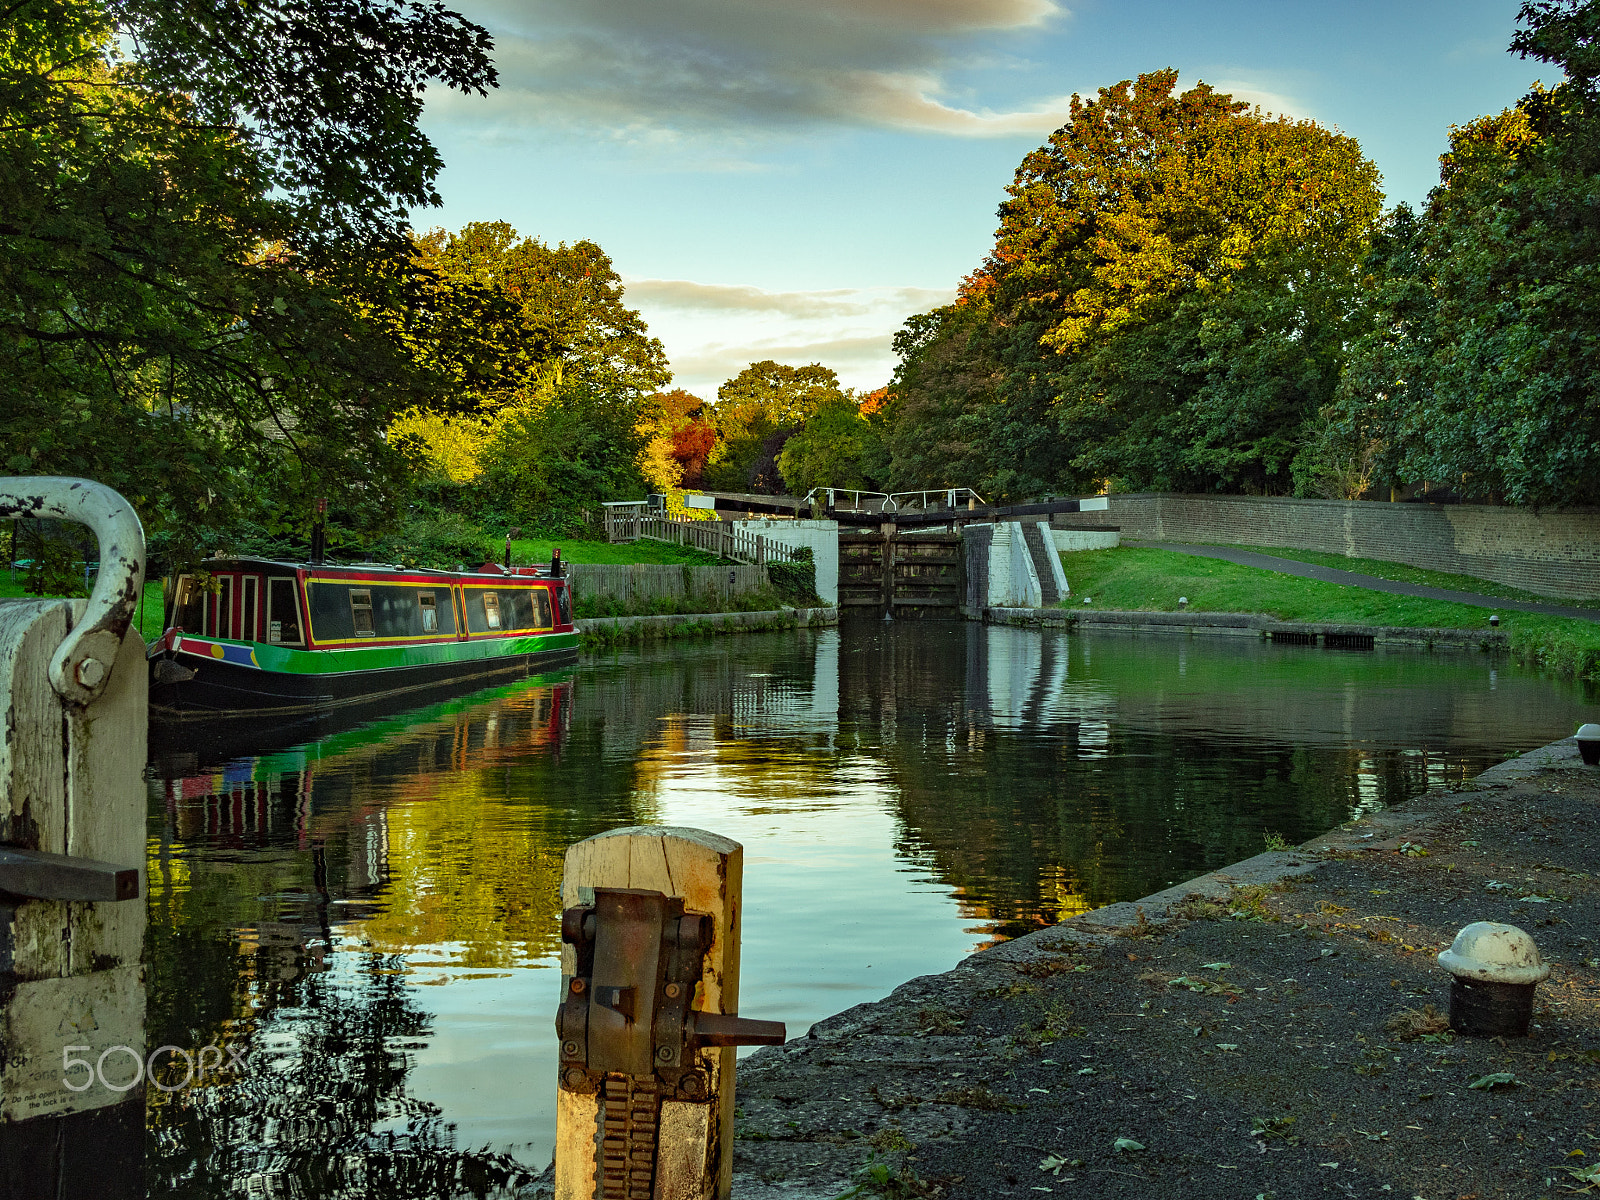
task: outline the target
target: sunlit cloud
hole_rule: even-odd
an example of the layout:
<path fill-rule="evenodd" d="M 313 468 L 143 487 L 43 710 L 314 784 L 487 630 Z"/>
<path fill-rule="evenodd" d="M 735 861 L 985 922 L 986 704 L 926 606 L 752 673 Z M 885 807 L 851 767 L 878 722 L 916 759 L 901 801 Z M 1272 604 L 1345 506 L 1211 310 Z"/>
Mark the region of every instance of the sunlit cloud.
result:
<path fill-rule="evenodd" d="M 752 362 L 770 359 L 793 366 L 817 362 L 836 371 L 844 385 L 867 391 L 887 383 L 895 366 L 892 337 L 908 317 L 952 301 L 954 290 L 905 287 L 834 289 L 811 291 L 769 291 L 752 286 L 701 283 L 692 280 L 626 280 L 626 302 L 644 314 L 653 335 L 663 339 L 674 374 L 674 385 L 710 398 L 719 386 Z"/>
<path fill-rule="evenodd" d="M 951 82 L 952 74 L 979 61 L 988 39 L 1027 33 L 1068 15 L 1054 0 L 786 0 L 628 0 L 598 5 L 577 0 L 474 0 L 461 6 L 465 15 L 491 29 L 501 86 L 486 99 L 443 92 L 430 96 L 430 112 L 437 121 L 473 125 L 481 138 L 503 138 L 511 131 L 587 132 L 624 142 L 660 148 L 685 140 L 728 138 L 758 141 L 818 126 L 881 128 L 960 137 L 1034 136 L 1047 133 L 1065 120 L 1066 100 L 1059 94 L 1018 106 L 978 104 Z"/>
<path fill-rule="evenodd" d="M 1236 99 L 1258 107 L 1268 114 L 1285 116 L 1296 119 L 1315 119 L 1311 106 L 1284 91 L 1263 85 L 1261 81 L 1247 78 L 1207 78 L 1206 82 L 1219 92 L 1230 94 Z M 1185 82 L 1179 85 L 1184 88 L 1190 86 Z"/>

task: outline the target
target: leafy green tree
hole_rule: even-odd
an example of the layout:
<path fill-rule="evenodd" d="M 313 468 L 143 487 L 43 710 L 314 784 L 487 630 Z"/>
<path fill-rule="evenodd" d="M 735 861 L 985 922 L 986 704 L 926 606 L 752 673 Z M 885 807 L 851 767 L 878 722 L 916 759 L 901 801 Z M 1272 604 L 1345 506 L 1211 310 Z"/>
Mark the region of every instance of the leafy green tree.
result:
<path fill-rule="evenodd" d="M 880 433 L 860 400 L 848 394 L 823 399 L 801 430 L 787 439 L 777 461 L 787 492 L 800 497 L 817 487 L 874 489 L 879 481 L 873 468 L 883 459 Z"/>
<path fill-rule="evenodd" d="M 551 247 L 534 238 L 522 237 L 506 222 L 476 222 L 453 234 L 438 228 L 416 238 L 416 261 L 436 278 L 441 293 L 469 299 L 486 317 L 463 335 L 475 339 L 474 349 L 458 356 L 462 363 L 484 364 L 476 370 L 484 386 L 473 388 L 469 377 L 457 404 L 490 409 L 516 395 L 569 382 L 638 402 L 671 380 L 662 343 L 650 336 L 642 316 L 624 303 L 624 289 L 609 257 L 592 241 Z"/>
<path fill-rule="evenodd" d="M 641 452 L 649 440 L 653 393 L 671 379 L 664 352 L 637 312 L 625 306 L 623 288 L 608 256 L 592 241 L 554 247 L 520 235 L 507 222 L 471 223 L 455 234 L 436 229 L 415 239 L 415 256 L 444 305 L 478 313 L 482 319 L 446 343 L 436 340 L 424 348 L 440 354 L 435 363 L 459 382 L 452 396 L 432 409 L 407 412 L 390 428 L 426 475 L 446 475 L 458 485 L 453 501 L 497 524 L 514 522 L 559 533 L 573 527 L 581 510 L 622 493 L 637 495 L 642 489 Z"/>
<path fill-rule="evenodd" d="M 432 396 L 442 381 L 420 366 L 414 348 L 439 336 L 441 314 L 421 302 L 422 278 L 408 262 L 407 209 L 434 202 L 439 158 L 416 124 L 426 83 L 479 92 L 494 82 L 485 32 L 442 7 L 399 0 L 265 0 L 226 6 L 195 0 L 33 0 L 0 13 L 0 412 L 0 457 L 10 473 L 89 474 L 132 498 L 153 534 L 181 558 L 224 541 L 247 518 L 294 523 L 318 495 L 356 525 L 380 525 L 391 513 L 402 465 L 382 437 L 392 412 Z"/>
<path fill-rule="evenodd" d="M 1102 89 L 1094 100 L 1073 99 L 1070 121 L 1023 161 L 1002 205 L 994 250 L 932 327 L 907 339 L 899 377 L 903 421 L 924 409 L 939 415 L 938 433 L 961 453 L 915 464 L 903 435 L 895 438 L 897 469 L 925 484 L 965 483 L 1002 496 L 1081 488 L 1106 480 L 1131 489 L 1289 491 L 1294 458 L 1338 377 L 1358 272 L 1381 207 L 1377 173 L 1352 140 L 1307 122 L 1267 116 L 1203 84 L 1175 95 L 1177 72 L 1168 68 Z"/>
<path fill-rule="evenodd" d="M 718 437 L 704 472 L 705 486 L 714 490 L 777 492 L 780 481 L 775 463 L 788 437 L 800 428 L 824 401 L 843 397 L 835 371 L 815 363 L 798 368 L 766 360 L 753 363 L 719 387 L 713 415 Z"/>
<path fill-rule="evenodd" d="M 1545 0 L 1523 5 L 1512 51 L 1560 68 L 1565 79 L 1550 90 L 1537 86 L 1513 109 L 1454 130 L 1439 186 L 1431 197 L 1425 253 L 1438 303 L 1436 327 L 1418 348 L 1427 370 L 1411 418 L 1422 435 L 1400 443 L 1403 467 L 1411 477 L 1450 484 L 1466 495 L 1524 504 L 1600 504 L 1600 466 L 1593 449 L 1600 440 L 1600 412 L 1594 400 L 1600 373 L 1600 219 L 1594 201 L 1600 157 L 1600 3 Z"/>

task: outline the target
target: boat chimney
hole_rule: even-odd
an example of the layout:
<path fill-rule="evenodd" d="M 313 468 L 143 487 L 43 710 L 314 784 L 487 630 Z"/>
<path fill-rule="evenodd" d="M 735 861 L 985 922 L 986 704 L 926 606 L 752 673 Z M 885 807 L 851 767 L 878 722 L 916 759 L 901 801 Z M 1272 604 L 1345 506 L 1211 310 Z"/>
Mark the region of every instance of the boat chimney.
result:
<path fill-rule="evenodd" d="M 507 532 L 505 543 L 505 554 L 504 563 L 506 572 L 510 574 L 512 563 L 512 542 L 514 538 L 519 537 L 522 531 L 520 527 L 513 527 Z"/>
<path fill-rule="evenodd" d="M 559 547 L 555 547 L 552 551 L 550 573 L 552 578 L 560 578 L 562 574 L 562 565 Z"/>
<path fill-rule="evenodd" d="M 327 498 L 318 498 L 314 506 L 314 519 L 311 537 L 310 562 L 314 564 L 320 564 L 324 561 L 326 544 L 325 519 L 327 507 Z"/>

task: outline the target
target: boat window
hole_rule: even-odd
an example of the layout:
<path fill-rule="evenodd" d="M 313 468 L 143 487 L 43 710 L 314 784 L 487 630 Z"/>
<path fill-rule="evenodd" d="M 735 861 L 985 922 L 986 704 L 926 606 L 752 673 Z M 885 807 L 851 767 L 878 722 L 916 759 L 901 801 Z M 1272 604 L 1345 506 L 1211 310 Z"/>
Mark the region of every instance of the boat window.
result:
<path fill-rule="evenodd" d="M 566 586 L 560 586 L 556 589 L 559 609 L 559 623 L 563 625 L 571 624 L 570 592 Z"/>
<path fill-rule="evenodd" d="M 550 628 L 552 624 L 549 590 L 545 588 L 537 588 L 530 592 L 534 607 L 534 627 L 542 629 Z"/>
<path fill-rule="evenodd" d="M 180 575 L 175 586 L 173 612 L 168 626 L 182 627 L 188 633 L 200 633 L 204 618 L 204 605 L 207 595 L 192 575 Z"/>
<path fill-rule="evenodd" d="M 362 637 L 370 637 L 374 635 L 371 590 L 353 590 L 349 594 L 350 605 L 355 636 Z"/>
<path fill-rule="evenodd" d="M 493 591 L 484 591 L 482 595 L 487 627 L 492 630 L 497 630 L 501 628 L 501 620 L 498 594 Z"/>
<path fill-rule="evenodd" d="M 303 643 L 300 618 L 295 592 L 295 580 L 288 576 L 268 579 L 268 642 L 287 645 L 299 645 Z"/>
<path fill-rule="evenodd" d="M 422 632 L 427 633 L 434 633 L 438 631 L 438 614 L 434 592 L 420 592 L 418 596 L 418 603 L 421 614 Z"/>
<path fill-rule="evenodd" d="M 535 616 L 530 592 L 524 589 L 499 593 L 504 606 L 505 628 L 509 630 L 518 630 L 535 628 Z"/>
<path fill-rule="evenodd" d="M 239 636 L 242 640 L 255 641 L 259 640 L 257 612 L 259 584 L 259 578 L 255 576 L 244 576 L 241 581 L 241 590 Z"/>
<path fill-rule="evenodd" d="M 232 638 L 232 576 L 218 576 L 216 580 L 217 589 L 213 603 L 206 606 L 212 618 L 205 632 L 209 635 L 224 638 Z"/>

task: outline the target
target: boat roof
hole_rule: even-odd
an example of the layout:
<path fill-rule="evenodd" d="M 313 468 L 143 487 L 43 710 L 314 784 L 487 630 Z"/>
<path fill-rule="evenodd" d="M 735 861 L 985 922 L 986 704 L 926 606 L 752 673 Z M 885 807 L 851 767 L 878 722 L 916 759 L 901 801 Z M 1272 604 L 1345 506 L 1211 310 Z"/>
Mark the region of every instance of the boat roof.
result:
<path fill-rule="evenodd" d="M 368 575 L 378 571 L 408 576 L 436 576 L 442 578 L 550 579 L 555 577 L 548 575 L 548 566 L 542 571 L 535 567 L 513 567 L 509 573 L 497 563 L 488 563 L 476 568 L 453 570 L 390 563 L 368 562 L 335 563 L 326 561 L 317 563 L 276 560 L 246 555 L 208 558 L 199 563 L 201 567 L 223 566 L 251 566 L 288 573 L 304 570 L 320 573 L 348 573 Z"/>

